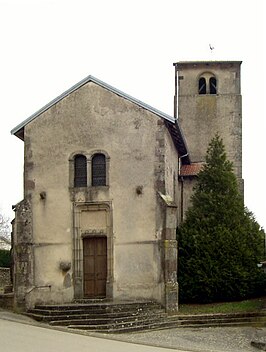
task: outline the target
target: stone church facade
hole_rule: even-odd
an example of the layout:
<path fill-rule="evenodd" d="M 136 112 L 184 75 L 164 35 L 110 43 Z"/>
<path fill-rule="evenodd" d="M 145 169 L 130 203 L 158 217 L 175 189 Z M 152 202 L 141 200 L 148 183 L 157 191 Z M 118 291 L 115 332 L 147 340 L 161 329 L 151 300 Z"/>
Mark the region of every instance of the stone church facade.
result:
<path fill-rule="evenodd" d="M 192 62 L 175 64 L 176 76 L 176 95 L 175 116 L 171 117 L 91 76 L 86 78 L 55 99 L 12 130 L 12 134 L 24 141 L 24 199 L 15 206 L 15 218 L 13 222 L 14 287 L 15 305 L 32 308 L 36 303 L 67 303 L 76 300 L 106 298 L 110 300 L 155 300 L 164 305 L 169 313 L 174 313 L 178 308 L 178 289 L 176 228 L 183 219 L 197 174 L 204 160 L 207 145 L 215 133 L 219 132 L 224 139 L 230 160 L 234 161 L 237 176 L 241 179 L 241 121 L 240 62 Z"/>

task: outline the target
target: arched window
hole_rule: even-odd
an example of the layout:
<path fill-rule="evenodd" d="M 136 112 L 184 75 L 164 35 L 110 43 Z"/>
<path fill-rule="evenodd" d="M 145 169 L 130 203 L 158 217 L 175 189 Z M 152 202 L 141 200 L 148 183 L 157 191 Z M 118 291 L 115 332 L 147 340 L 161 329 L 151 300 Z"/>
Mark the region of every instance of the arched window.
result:
<path fill-rule="evenodd" d="M 211 77 L 209 80 L 210 95 L 211 94 L 215 94 L 217 93 L 217 89 L 216 85 L 217 81 L 216 83 L 216 79 L 215 77 Z"/>
<path fill-rule="evenodd" d="M 74 187 L 87 187 L 87 160 L 85 156 L 80 154 L 79 154 L 75 156 L 74 161 Z"/>
<path fill-rule="evenodd" d="M 199 80 L 199 85 L 198 89 L 199 87 L 198 91 L 199 89 L 199 94 L 206 94 L 206 79 L 203 77 L 202 76 Z"/>
<path fill-rule="evenodd" d="M 98 154 L 93 155 L 92 160 L 92 186 L 105 186 L 106 184 L 106 159 L 104 154 L 102 154 L 98 153 Z"/>

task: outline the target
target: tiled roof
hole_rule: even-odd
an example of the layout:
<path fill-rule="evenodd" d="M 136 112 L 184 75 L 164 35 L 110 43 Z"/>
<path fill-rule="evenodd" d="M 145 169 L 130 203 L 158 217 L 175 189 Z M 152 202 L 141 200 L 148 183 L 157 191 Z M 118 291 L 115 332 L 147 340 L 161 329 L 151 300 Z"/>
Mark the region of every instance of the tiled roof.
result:
<path fill-rule="evenodd" d="M 180 169 L 180 176 L 183 177 L 195 176 L 199 173 L 202 168 L 204 164 L 203 162 L 196 162 L 198 163 L 193 163 L 185 165 L 182 165 Z"/>

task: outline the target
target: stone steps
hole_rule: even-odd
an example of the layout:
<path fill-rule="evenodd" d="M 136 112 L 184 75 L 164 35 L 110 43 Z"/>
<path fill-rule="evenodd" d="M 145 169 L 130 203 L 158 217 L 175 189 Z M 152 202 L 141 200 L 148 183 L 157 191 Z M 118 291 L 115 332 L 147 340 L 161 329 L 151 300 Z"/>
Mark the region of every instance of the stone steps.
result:
<path fill-rule="evenodd" d="M 106 333 L 126 333 L 140 331 L 153 330 L 157 330 L 173 328 L 193 328 L 206 327 L 229 326 L 250 326 L 255 324 L 249 320 L 241 320 L 241 319 L 233 321 L 230 320 L 226 321 L 217 320 L 215 321 L 195 321 L 191 322 L 181 323 L 177 321 L 170 321 L 166 319 L 156 322 L 149 321 L 145 322 L 144 321 L 140 322 L 129 321 L 121 323 L 117 323 L 114 325 L 109 324 L 97 325 L 69 325 L 68 327 L 71 329 L 75 329 Z M 258 325 L 257 322 L 255 325 Z"/>
<path fill-rule="evenodd" d="M 140 314 L 133 313 L 128 311 L 127 313 L 123 312 L 123 313 L 99 314 L 79 314 L 81 315 L 74 314 L 53 316 L 28 313 L 27 315 L 39 321 L 48 322 L 52 325 L 67 325 L 71 322 L 73 324 L 78 324 L 81 322 L 89 324 L 92 322 L 96 322 L 100 323 L 109 322 L 109 321 L 113 322 L 132 320 L 138 320 L 142 319 L 143 320 L 147 319 L 151 317 L 158 319 L 165 318 L 166 314 L 159 312 L 153 312 L 152 314 L 148 312 Z"/>
<path fill-rule="evenodd" d="M 56 320 L 50 321 L 50 325 L 63 326 L 87 326 L 88 328 L 91 326 L 99 326 L 106 325 L 115 326 L 120 324 L 123 325 L 130 325 L 134 324 L 139 323 L 139 322 L 143 324 L 149 322 L 155 322 L 163 319 L 165 318 L 161 315 L 153 315 L 148 314 L 150 315 L 143 315 L 125 316 L 117 318 L 118 317 L 112 318 L 107 317 L 105 318 L 99 318 L 91 319 L 93 318 L 85 319 L 74 319 L 72 318 L 68 320 Z"/>
<path fill-rule="evenodd" d="M 227 324 L 232 324 L 253 323 L 260 322 L 260 319 L 257 319 L 257 317 L 241 317 L 243 316 L 235 317 L 235 316 L 224 318 L 226 317 L 218 317 L 214 318 L 210 316 L 206 316 L 208 317 L 204 317 L 196 319 L 178 319 L 174 321 L 178 324 L 178 326 L 196 326 L 204 325 L 206 326 L 215 325 L 217 326 Z"/>
<path fill-rule="evenodd" d="M 55 311 L 59 312 L 76 311 L 96 311 L 103 312 L 101 311 L 112 312 L 125 311 L 129 309 L 140 310 L 149 310 L 160 309 L 162 308 L 160 304 L 155 302 L 148 302 L 131 302 L 117 303 L 113 302 L 81 303 L 76 303 L 57 305 L 37 305 L 31 310 L 35 311 L 38 310 L 42 310 L 51 312 Z"/>
<path fill-rule="evenodd" d="M 64 326 L 76 329 L 82 329 L 98 331 L 103 331 L 116 330 L 116 328 L 124 328 L 127 326 L 131 327 L 134 325 L 142 326 L 160 321 L 166 318 L 166 314 L 163 308 L 157 302 L 125 302 L 121 303 L 109 302 L 97 302 L 90 303 L 77 303 L 61 305 L 36 305 L 36 307 L 27 311 L 27 315 L 35 319 L 36 320 L 48 323 L 53 326 Z"/>
<path fill-rule="evenodd" d="M 49 312 L 41 311 L 32 311 L 27 313 L 27 315 L 39 321 L 48 321 L 46 322 L 53 321 L 68 320 L 70 317 L 72 320 L 76 320 L 99 319 L 117 319 L 122 318 L 126 316 L 127 317 L 129 313 L 130 312 L 125 312 L 105 313 L 107 312 L 95 313 L 96 312 L 89 313 L 85 311 L 77 312 L 66 313 L 64 314 L 61 312 L 53 312 L 53 314 L 49 314 Z M 141 314 L 142 313 L 131 312 L 129 317 L 141 316 L 145 317 L 150 315 L 150 312 L 145 312 Z M 156 313 L 160 318 L 162 314 L 161 311 L 153 311 L 155 317 Z M 60 314 L 55 314 L 58 313 Z"/>
<path fill-rule="evenodd" d="M 68 328 L 70 329 L 74 329 L 90 331 L 105 333 L 121 333 L 132 332 L 150 330 L 156 330 L 160 329 L 169 328 L 169 327 L 168 323 L 162 323 L 164 322 L 157 323 L 153 321 L 143 321 L 139 322 L 131 321 L 127 321 L 129 322 L 124 322 L 112 324 L 94 325 L 69 325 Z"/>
<path fill-rule="evenodd" d="M 210 314 L 188 315 L 179 315 L 172 317 L 168 317 L 168 321 L 171 325 L 177 324 L 174 326 L 181 328 L 195 328 L 200 327 L 235 326 L 266 326 L 266 316 L 265 312 L 251 312 L 249 313 L 242 313 L 220 314 Z"/>
<path fill-rule="evenodd" d="M 181 315 L 168 316 L 160 305 L 154 302 L 125 302 L 121 303 L 109 302 L 95 302 L 91 303 L 87 302 L 59 305 L 39 305 L 27 312 L 27 315 L 39 321 L 45 322 L 53 326 L 64 326 L 70 329 L 75 329 L 108 333 L 117 333 L 130 332 L 155 329 L 197 327 L 226 326 L 243 326 L 247 325 L 266 326 L 266 311 L 245 313 L 219 314 Z"/>

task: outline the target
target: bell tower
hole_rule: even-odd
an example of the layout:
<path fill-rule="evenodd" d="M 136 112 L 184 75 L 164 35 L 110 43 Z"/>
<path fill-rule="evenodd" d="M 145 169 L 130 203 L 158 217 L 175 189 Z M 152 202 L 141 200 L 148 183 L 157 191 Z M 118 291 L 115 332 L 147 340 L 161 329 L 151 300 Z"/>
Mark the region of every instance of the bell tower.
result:
<path fill-rule="evenodd" d="M 187 142 L 190 153 L 190 158 L 192 162 L 199 162 L 204 161 L 208 145 L 217 132 L 223 139 L 228 159 L 233 162 L 234 170 L 237 177 L 242 186 L 242 108 L 240 78 L 240 71 L 241 61 L 206 61 L 196 62 L 180 62 L 174 63 L 175 69 L 175 102 L 174 113 L 181 127 Z"/>

